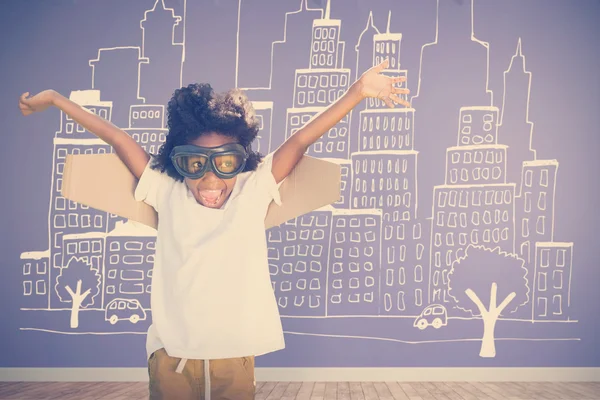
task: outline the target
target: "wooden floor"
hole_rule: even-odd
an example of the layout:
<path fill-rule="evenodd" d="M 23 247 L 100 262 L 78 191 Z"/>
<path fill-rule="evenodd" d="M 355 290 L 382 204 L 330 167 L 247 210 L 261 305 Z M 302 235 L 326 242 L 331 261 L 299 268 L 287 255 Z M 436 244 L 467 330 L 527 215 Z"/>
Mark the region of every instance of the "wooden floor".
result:
<path fill-rule="evenodd" d="M 258 382 L 256 400 L 318 400 L 352 400 L 356 399 L 367 400 L 478 400 L 486 399 L 535 400 L 550 400 L 554 399 L 569 400 L 600 400 L 600 382 L 584 383 L 548 383 L 544 382 L 528 383 L 493 382 L 495 383 L 437 382 L 429 383 L 421 382 L 409 383 L 383 382 L 367 383 L 352 382 L 336 383 L 310 383 Z M 76 383 L 54 382 L 50 383 L 34 382 L 0 382 L 0 399 L 16 399 L 21 400 L 42 399 L 83 400 L 99 399 L 114 400 L 147 399 L 148 395 L 147 383 L 141 382 L 128 383 L 118 382 L 88 382 Z"/>

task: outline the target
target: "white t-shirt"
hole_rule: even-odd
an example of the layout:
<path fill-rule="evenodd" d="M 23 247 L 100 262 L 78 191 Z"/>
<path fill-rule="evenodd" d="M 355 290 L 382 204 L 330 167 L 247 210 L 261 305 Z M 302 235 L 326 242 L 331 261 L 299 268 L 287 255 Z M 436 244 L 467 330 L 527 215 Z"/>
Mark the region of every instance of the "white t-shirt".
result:
<path fill-rule="evenodd" d="M 151 160 L 142 175 L 135 191 L 135 198 L 152 206 L 158 213 L 158 232 L 151 293 L 152 324 L 148 331 L 146 347 L 148 358 L 155 351 L 163 347 L 170 356 L 189 359 L 215 359 L 257 356 L 285 348 L 281 322 L 269 272 L 264 218 L 272 200 L 281 205 L 278 185 L 271 172 L 272 155 L 268 155 L 255 171 L 239 174 L 230 197 L 221 209 L 212 209 L 198 204 L 184 182 L 179 182 L 165 174 L 150 168 Z"/>

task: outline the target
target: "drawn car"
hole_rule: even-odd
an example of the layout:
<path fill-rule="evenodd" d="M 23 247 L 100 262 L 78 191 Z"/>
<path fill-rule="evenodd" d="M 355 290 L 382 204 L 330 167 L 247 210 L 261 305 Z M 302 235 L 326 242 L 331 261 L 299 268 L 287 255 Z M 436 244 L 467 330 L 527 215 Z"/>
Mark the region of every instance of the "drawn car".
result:
<path fill-rule="evenodd" d="M 433 304 L 425 308 L 418 317 L 414 320 L 413 326 L 423 330 L 429 326 L 433 326 L 436 330 L 440 328 L 447 325 L 447 312 L 446 308 L 442 305 L 437 304 Z"/>
<path fill-rule="evenodd" d="M 141 320 L 146 320 L 146 312 L 142 307 L 139 301 L 135 299 L 129 299 L 117 298 L 108 303 L 105 314 L 105 320 L 109 321 L 113 325 L 122 320 L 128 320 L 134 324 Z"/>

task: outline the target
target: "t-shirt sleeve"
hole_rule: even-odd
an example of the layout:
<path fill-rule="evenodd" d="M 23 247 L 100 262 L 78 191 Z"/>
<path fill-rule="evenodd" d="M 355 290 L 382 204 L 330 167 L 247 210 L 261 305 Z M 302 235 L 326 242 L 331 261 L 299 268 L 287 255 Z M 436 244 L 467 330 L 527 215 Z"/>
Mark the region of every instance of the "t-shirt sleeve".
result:
<path fill-rule="evenodd" d="M 256 186 L 256 190 L 262 195 L 266 196 L 268 201 L 275 201 L 275 204 L 282 205 L 281 197 L 279 189 L 283 181 L 277 184 L 272 172 L 272 167 L 273 153 L 266 155 L 257 168 L 254 174 L 254 178 Z"/>
<path fill-rule="evenodd" d="M 151 159 L 143 172 L 135 189 L 134 196 L 136 201 L 142 201 L 151 206 L 152 206 L 158 213 L 161 201 L 169 189 L 173 184 L 174 180 L 167 175 L 167 174 L 151 168 L 154 159 Z"/>

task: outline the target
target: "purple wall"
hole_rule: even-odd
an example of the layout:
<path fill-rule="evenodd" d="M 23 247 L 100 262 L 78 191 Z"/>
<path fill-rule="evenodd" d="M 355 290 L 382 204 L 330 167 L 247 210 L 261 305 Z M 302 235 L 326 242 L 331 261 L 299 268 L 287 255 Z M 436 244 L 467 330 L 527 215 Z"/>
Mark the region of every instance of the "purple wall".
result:
<path fill-rule="evenodd" d="M 597 49 L 599 5 L 594 1 L 568 2 L 540 0 L 454 1 L 331 0 L 258 0 L 187 1 L 183 0 L 106 1 L 28 0 L 5 5 L 0 20 L 2 58 L 5 143 L 1 159 L 5 192 L 2 211 L 4 272 L 0 293 L 1 367 L 144 367 L 145 332 L 151 320 L 150 295 L 155 238 L 151 230 L 136 228 L 122 219 L 64 200 L 60 195 L 65 154 L 112 151 L 56 109 L 24 119 L 16 109 L 19 94 L 53 88 L 125 129 L 151 153 L 165 140 L 165 105 L 174 88 L 192 81 L 208 81 L 219 91 L 236 85 L 246 89 L 261 119 L 260 152 L 270 152 L 337 97 L 367 68 L 387 56 L 391 59 L 389 74 L 406 75 L 413 109 L 388 109 L 375 101 L 364 101 L 310 149 L 309 154 L 341 164 L 343 169 L 342 199 L 337 203 L 267 231 L 270 270 L 286 333 L 287 349 L 258 359 L 258 366 L 318 367 L 469 366 L 598 366 L 600 344 L 594 330 L 599 329 L 595 231 L 600 223 L 595 205 L 600 189 L 594 174 L 599 170 L 597 120 L 600 59 Z M 75 290 L 79 279 L 90 293 L 77 308 L 66 287 Z"/>

